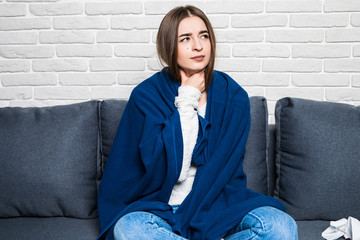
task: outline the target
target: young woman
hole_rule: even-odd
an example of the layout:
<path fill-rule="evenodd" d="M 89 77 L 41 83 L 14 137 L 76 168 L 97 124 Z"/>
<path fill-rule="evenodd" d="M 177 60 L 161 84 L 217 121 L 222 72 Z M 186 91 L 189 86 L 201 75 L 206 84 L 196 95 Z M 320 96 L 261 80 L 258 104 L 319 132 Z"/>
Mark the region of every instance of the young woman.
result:
<path fill-rule="evenodd" d="M 246 188 L 246 177 L 242 166 L 247 138 L 250 126 L 250 107 L 248 95 L 240 86 L 225 73 L 214 71 L 215 51 L 215 36 L 209 20 L 201 10 L 192 6 L 174 8 L 164 18 L 159 29 L 157 39 L 157 48 L 160 59 L 168 66 L 140 84 L 133 90 L 121 120 L 103 176 L 99 192 L 98 205 L 101 234 L 98 239 L 152 239 L 156 240 L 175 239 L 212 239 L 216 240 L 255 239 L 297 239 L 297 227 L 295 221 L 284 212 L 284 206 L 277 199 L 254 192 Z"/>

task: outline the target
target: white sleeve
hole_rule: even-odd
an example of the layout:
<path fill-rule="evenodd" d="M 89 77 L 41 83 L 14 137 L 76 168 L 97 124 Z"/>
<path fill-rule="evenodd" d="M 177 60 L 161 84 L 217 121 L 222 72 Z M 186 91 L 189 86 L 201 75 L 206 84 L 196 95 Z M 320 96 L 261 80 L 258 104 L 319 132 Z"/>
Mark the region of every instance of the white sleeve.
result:
<path fill-rule="evenodd" d="M 181 172 L 178 181 L 182 182 L 187 179 L 189 170 L 191 165 L 192 152 L 193 152 L 197 139 L 199 125 L 198 120 L 197 112 L 198 102 L 201 96 L 201 92 L 197 88 L 190 86 L 180 86 L 178 90 L 178 95 L 175 99 L 175 105 L 179 112 L 182 131 L 183 141 L 183 162 Z"/>

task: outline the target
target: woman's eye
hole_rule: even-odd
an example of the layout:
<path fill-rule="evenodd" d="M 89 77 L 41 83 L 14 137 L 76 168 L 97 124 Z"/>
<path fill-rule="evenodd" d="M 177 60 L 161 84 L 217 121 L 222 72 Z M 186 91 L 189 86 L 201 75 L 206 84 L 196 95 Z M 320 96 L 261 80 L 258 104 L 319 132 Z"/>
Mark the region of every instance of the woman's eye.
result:
<path fill-rule="evenodd" d="M 209 35 L 205 34 L 206 35 L 202 35 L 201 38 L 208 39 L 209 37 Z"/>
<path fill-rule="evenodd" d="M 188 37 L 181 39 L 180 42 L 185 42 L 189 40 L 189 37 Z"/>

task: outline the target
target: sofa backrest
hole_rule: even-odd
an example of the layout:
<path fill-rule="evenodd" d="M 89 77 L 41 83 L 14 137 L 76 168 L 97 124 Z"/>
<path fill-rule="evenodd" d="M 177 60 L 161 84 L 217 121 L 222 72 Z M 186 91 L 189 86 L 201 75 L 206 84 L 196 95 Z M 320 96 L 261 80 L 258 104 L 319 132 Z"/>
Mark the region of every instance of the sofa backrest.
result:
<path fill-rule="evenodd" d="M 269 131 L 268 132 L 269 136 L 268 141 L 269 145 L 268 146 L 268 177 L 269 183 L 268 181 L 269 191 L 269 195 L 272 196 L 274 195 L 274 192 L 276 180 L 276 166 L 275 162 L 276 154 L 275 148 L 276 142 L 276 129 L 275 124 L 269 124 L 268 127 Z"/>
<path fill-rule="evenodd" d="M 336 220 L 350 216 L 360 219 L 360 193 L 359 189 L 360 175 L 360 108 L 349 104 L 326 102 L 295 98 L 284 98 L 277 101 L 275 113 L 276 131 L 276 157 L 275 162 L 277 179 L 275 185 L 274 196 L 283 201 L 289 214 L 297 220 Z"/>
<path fill-rule="evenodd" d="M 0 217 L 25 217 L 36 216 L 40 217 L 63 216 L 82 218 L 91 218 L 96 217 L 96 194 L 103 170 L 107 160 L 116 131 L 127 101 L 123 100 L 105 100 L 103 101 L 91 101 L 75 104 L 38 108 L 34 107 L 24 108 L 14 107 L 0 108 L 0 164 L 2 171 L 0 178 Z M 267 146 L 268 142 L 267 109 L 265 97 L 250 97 L 252 123 L 246 147 L 247 151 L 244 162 L 244 168 L 248 178 L 248 186 L 254 190 L 265 194 L 269 192 L 268 183 Z"/>
<path fill-rule="evenodd" d="M 33 216 L 42 217 L 62 217 L 93 218 L 97 216 L 96 209 L 96 202 L 97 190 L 96 181 L 98 177 L 97 166 L 99 162 L 98 153 L 99 134 L 98 129 L 99 101 L 91 101 L 81 103 L 68 105 L 38 108 L 24 108 L 12 107 L 0 108 L 0 218 L 15 217 L 29 217 Z"/>

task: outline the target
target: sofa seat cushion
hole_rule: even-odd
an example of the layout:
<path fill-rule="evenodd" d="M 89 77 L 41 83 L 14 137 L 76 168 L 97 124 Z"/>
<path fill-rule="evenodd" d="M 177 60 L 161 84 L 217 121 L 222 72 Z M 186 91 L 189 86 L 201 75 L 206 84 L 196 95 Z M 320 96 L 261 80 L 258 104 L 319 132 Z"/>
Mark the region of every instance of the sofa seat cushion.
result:
<path fill-rule="evenodd" d="M 360 108 L 352 105 L 292 98 L 285 98 L 278 101 L 276 107 L 276 133 L 277 137 L 276 146 L 276 159 L 277 177 L 275 192 L 275 196 L 282 200 L 286 206 L 288 213 L 298 220 L 336 220 L 350 216 L 360 219 L 360 207 L 359 203 L 360 195 L 358 188 L 360 180 Z"/>
<path fill-rule="evenodd" d="M 322 232 L 329 227 L 330 223 L 329 221 L 315 220 L 313 221 L 296 221 L 298 228 L 298 239 L 301 240 L 324 240 L 321 235 Z"/>
<path fill-rule="evenodd" d="M 18 218 L 0 219 L 0 239 L 25 239 L 48 240 L 95 240 L 99 233 L 98 221 L 96 218 L 92 219 L 80 219 L 61 217 L 39 218 L 20 217 Z"/>
<path fill-rule="evenodd" d="M 91 101 L 76 104 L 38 108 L 22 108 L 14 107 L 0 108 L 0 213 L 0 217 L 41 216 L 43 217 L 60 216 L 84 218 L 96 218 L 96 201 L 97 191 L 96 180 L 97 176 L 99 123 L 98 118 L 98 101 Z"/>

